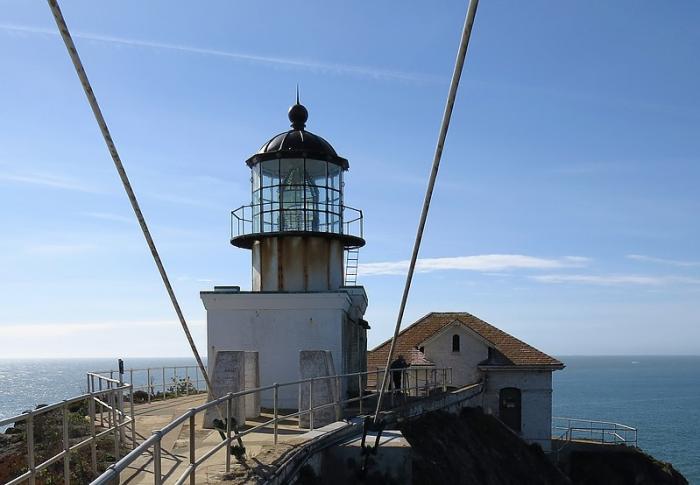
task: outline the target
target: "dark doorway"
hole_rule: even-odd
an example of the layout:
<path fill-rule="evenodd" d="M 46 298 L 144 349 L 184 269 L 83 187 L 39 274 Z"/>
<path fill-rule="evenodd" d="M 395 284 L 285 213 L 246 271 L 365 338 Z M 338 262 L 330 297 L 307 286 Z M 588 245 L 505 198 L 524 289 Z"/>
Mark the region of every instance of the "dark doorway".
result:
<path fill-rule="evenodd" d="M 519 432 L 521 431 L 521 393 L 520 389 L 510 387 L 501 389 L 499 393 L 499 418 L 508 426 L 513 430 Z"/>

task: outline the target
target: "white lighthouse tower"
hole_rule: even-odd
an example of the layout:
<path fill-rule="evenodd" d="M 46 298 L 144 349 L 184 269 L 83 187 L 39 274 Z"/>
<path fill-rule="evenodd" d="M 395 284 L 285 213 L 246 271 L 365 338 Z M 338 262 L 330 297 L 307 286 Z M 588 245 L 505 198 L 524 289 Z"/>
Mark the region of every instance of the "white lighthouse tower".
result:
<path fill-rule="evenodd" d="M 208 361 L 211 372 L 216 352 L 228 350 L 258 352 L 261 385 L 298 380 L 300 351 L 315 350 L 330 351 L 336 374 L 356 372 L 366 369 L 366 331 L 369 327 L 363 317 L 367 304 L 367 297 L 363 287 L 354 285 L 355 257 L 351 256 L 348 274 L 351 285 L 346 286 L 345 253 L 354 253 L 365 244 L 362 231 L 362 212 L 344 205 L 343 176 L 350 166 L 325 139 L 306 130 L 307 109 L 297 101 L 288 112 L 292 129 L 275 136 L 246 161 L 252 172 L 252 202 L 232 211 L 231 244 L 252 252 L 252 291 L 241 291 L 236 287 L 215 287 L 213 291 L 202 291 L 201 295 L 207 314 Z M 294 385 L 280 389 L 278 406 L 292 408 L 297 406 L 298 396 Z M 350 385 L 341 392 L 352 393 L 356 390 Z M 262 406 L 271 404 L 263 395 Z"/>

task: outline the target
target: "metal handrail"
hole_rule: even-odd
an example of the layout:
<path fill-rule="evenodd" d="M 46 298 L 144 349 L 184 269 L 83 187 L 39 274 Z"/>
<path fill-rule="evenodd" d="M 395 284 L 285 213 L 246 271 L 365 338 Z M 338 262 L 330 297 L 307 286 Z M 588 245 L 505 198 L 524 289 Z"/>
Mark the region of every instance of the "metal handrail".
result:
<path fill-rule="evenodd" d="M 362 210 L 340 204 L 328 205 L 334 209 L 296 208 L 285 208 L 278 205 L 270 209 L 263 209 L 260 204 L 248 204 L 231 211 L 231 239 L 245 235 L 284 232 L 292 231 L 329 233 L 363 238 L 363 214 Z M 298 229 L 283 228 L 281 222 L 285 214 L 293 214 L 302 212 L 303 218 Z M 307 219 L 309 215 L 323 215 L 328 222 L 313 224 Z M 266 214 L 270 214 L 270 221 L 266 220 Z"/>
<path fill-rule="evenodd" d="M 638 443 L 637 435 L 638 429 L 631 426 L 615 422 L 565 417 L 552 417 L 552 427 L 553 435 L 559 439 L 567 442 L 579 440 L 593 441 L 605 444 L 622 444 L 637 447 Z"/>
<path fill-rule="evenodd" d="M 309 415 L 309 430 L 314 430 L 313 413 L 331 406 L 337 407 L 353 402 L 359 402 L 359 415 L 362 415 L 362 404 L 364 400 L 377 396 L 377 392 L 364 393 L 363 379 L 379 370 L 328 376 L 321 376 L 265 386 L 231 393 L 190 409 L 160 430 L 154 431 L 152 435 L 120 460 L 112 465 L 101 475 L 94 480 L 91 484 L 108 484 L 138 458 L 152 449 L 154 465 L 154 484 L 159 485 L 164 481 L 161 472 L 161 441 L 163 437 L 189 420 L 190 446 L 190 461 L 182 475 L 174 482 L 181 485 L 189 478 L 190 484 L 195 484 L 195 472 L 197 467 L 212 456 L 223 447 L 228 447 L 235 441 L 250 433 L 269 426 L 273 426 L 273 444 L 278 445 L 278 426 L 280 422 L 298 416 Z M 266 392 L 273 390 L 273 418 L 248 429 L 237 431 L 233 434 L 230 425 L 232 414 L 233 399 L 238 399 L 250 394 Z M 195 432 L 194 419 L 196 415 L 209 409 L 226 403 L 226 439 L 216 445 L 199 458 L 195 456 L 193 447 Z M 278 396 L 280 387 L 308 385 L 309 389 L 309 407 L 286 415 L 279 415 Z M 428 378 L 433 377 L 432 382 L 425 382 L 422 387 L 393 389 L 389 391 L 393 395 L 407 391 L 409 395 L 415 391 L 423 390 L 424 395 L 429 395 L 431 390 L 439 389 L 445 391 L 448 384 L 448 375 L 451 383 L 451 368 L 433 369 L 414 369 L 416 383 L 420 373 Z M 313 383 L 330 379 L 335 380 L 338 397 L 330 402 L 315 405 L 313 397 Z M 340 379 L 358 378 L 359 396 L 340 400 Z M 390 372 L 400 372 L 404 375 L 410 374 L 412 369 L 390 369 Z M 230 473 L 230 456 L 227 452 L 226 461 L 226 473 Z M 438 374 L 442 378 L 438 382 Z"/>
<path fill-rule="evenodd" d="M 106 379 L 105 389 L 92 390 L 88 389 L 87 393 L 74 397 L 14 416 L 6 418 L 0 420 L 0 426 L 15 425 L 22 422 L 26 422 L 27 460 L 29 469 L 24 473 L 4 484 L 13 485 L 28 482 L 33 485 L 39 473 L 52 464 L 63 459 L 64 483 L 70 485 L 70 467 L 71 455 L 78 450 L 86 446 L 91 445 L 91 462 L 93 474 L 97 475 L 97 439 L 110 433 L 114 434 L 114 449 L 115 457 L 119 457 L 124 428 L 131 424 L 132 444 L 135 444 L 135 431 L 132 401 L 130 416 L 125 413 L 123 407 L 123 398 L 124 392 L 130 392 L 132 388 L 130 384 L 120 384 L 112 379 Z M 36 456 L 34 434 L 34 426 L 35 420 L 38 416 L 61 409 L 62 415 L 62 434 L 63 450 L 46 459 L 43 463 L 36 464 Z M 68 425 L 68 410 L 70 405 L 88 400 L 88 413 L 90 417 L 90 436 L 71 446 Z M 98 432 L 96 426 L 98 419 L 98 405 L 102 431 Z M 106 409 L 107 419 L 103 416 Z M 107 428 L 103 425 L 107 421 Z"/>
<path fill-rule="evenodd" d="M 146 402 L 150 403 L 154 399 L 164 400 L 172 398 L 180 397 L 178 387 L 182 378 L 185 382 L 184 395 L 196 394 L 208 391 L 206 382 L 201 375 L 199 367 L 194 365 L 179 366 L 174 366 L 130 368 L 124 370 L 123 378 L 128 376 L 128 381 L 133 387 L 133 391 L 143 391 L 147 392 Z M 113 376 L 119 376 L 119 370 L 101 370 L 87 373 L 87 380 L 91 379 L 91 375 L 99 376 L 104 380 L 118 381 Z M 144 372 L 146 384 L 136 384 L 134 376 Z M 172 388 L 172 393 L 168 392 Z"/>

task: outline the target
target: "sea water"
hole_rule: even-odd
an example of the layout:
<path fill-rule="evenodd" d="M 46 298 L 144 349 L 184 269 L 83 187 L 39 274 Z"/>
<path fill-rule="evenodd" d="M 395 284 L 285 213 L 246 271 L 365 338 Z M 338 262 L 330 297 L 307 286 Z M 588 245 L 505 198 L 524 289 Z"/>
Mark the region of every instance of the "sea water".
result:
<path fill-rule="evenodd" d="M 638 428 L 638 445 L 657 459 L 669 462 L 686 477 L 691 484 L 700 484 L 700 356 L 629 356 L 601 357 L 565 356 L 560 358 L 568 367 L 553 374 L 553 415 L 558 416 L 617 422 Z"/>
<path fill-rule="evenodd" d="M 566 368 L 553 374 L 553 415 L 557 416 L 617 422 L 638 428 L 638 443 L 640 447 L 658 459 L 671 462 L 691 483 L 700 485 L 700 356 L 636 356 L 595 357 L 561 356 Z M 114 359 L 24 360 L 0 360 L 0 419 L 18 414 L 41 403 L 51 403 L 83 393 L 86 388 L 85 372 L 117 369 L 117 363 Z M 194 365 L 193 359 L 184 358 L 153 358 L 149 359 L 125 359 L 125 366 L 135 368 Z M 137 384 L 144 378 L 141 372 L 135 379 Z M 163 378 L 159 374 L 153 378 L 158 384 Z"/>

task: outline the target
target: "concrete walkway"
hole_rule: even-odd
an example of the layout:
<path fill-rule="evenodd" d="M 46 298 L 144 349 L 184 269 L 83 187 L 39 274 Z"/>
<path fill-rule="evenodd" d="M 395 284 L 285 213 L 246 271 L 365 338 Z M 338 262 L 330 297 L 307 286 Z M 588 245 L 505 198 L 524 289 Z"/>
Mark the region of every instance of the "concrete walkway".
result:
<path fill-rule="evenodd" d="M 249 476 L 250 466 L 255 467 L 271 463 L 277 458 L 304 441 L 307 431 L 299 429 L 296 419 L 280 422 L 278 429 L 278 447 L 273 447 L 273 431 L 271 426 L 246 435 L 242 440 L 246 450 L 246 459 L 240 463 L 233 456 L 231 460 L 232 478 Z M 206 402 L 206 394 L 200 394 L 146 404 L 135 405 L 134 412 L 136 424 L 137 443 L 143 442 L 154 431 L 162 428 L 189 410 Z M 189 463 L 189 445 L 190 429 L 189 422 L 184 422 L 162 438 L 162 453 L 161 470 L 164 480 L 171 483 L 182 475 Z M 196 469 L 196 484 L 221 483 L 225 471 L 226 449 L 222 448 Z M 121 484 L 154 484 L 152 453 L 148 453 L 139 458 L 125 471 L 121 475 Z M 197 460 L 223 440 L 217 431 L 202 428 L 204 413 L 199 413 L 195 423 L 195 455 Z M 248 419 L 246 429 L 272 419 L 272 411 L 263 409 L 261 416 L 255 419 Z M 287 414 L 293 411 L 286 411 L 280 411 Z"/>

